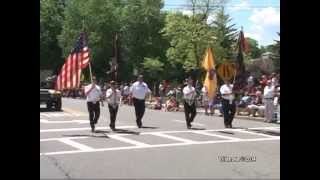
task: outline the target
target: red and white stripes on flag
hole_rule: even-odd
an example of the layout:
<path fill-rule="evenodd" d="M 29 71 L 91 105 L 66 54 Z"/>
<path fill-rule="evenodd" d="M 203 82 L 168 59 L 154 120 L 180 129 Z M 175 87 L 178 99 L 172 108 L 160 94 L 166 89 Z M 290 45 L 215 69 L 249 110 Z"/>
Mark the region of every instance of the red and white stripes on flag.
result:
<path fill-rule="evenodd" d="M 89 63 L 89 50 L 87 46 L 86 45 L 86 41 L 83 33 L 81 33 L 80 37 L 78 40 L 75 48 L 68 57 L 65 62 L 61 69 L 56 81 L 56 84 L 55 89 L 57 90 L 61 90 L 79 88 L 80 86 L 80 78 L 82 70 L 83 69 L 87 67 Z"/>

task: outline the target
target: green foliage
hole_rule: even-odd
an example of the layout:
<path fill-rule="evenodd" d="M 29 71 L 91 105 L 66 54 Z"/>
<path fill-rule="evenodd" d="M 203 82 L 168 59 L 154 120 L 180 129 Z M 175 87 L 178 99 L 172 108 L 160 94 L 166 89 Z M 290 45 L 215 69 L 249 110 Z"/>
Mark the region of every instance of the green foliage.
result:
<path fill-rule="evenodd" d="M 58 47 L 57 35 L 60 34 L 63 21 L 63 17 L 64 5 L 62 0 L 40 0 L 40 69 L 56 69 L 60 62 L 64 61 L 61 57 L 61 50 L 59 46 Z"/>
<path fill-rule="evenodd" d="M 233 56 L 234 46 L 236 45 L 237 39 L 238 34 L 237 29 L 234 28 L 235 24 L 228 25 L 231 23 L 232 19 L 228 14 L 226 14 L 224 9 L 223 7 L 218 10 L 218 11 L 216 15 L 216 19 L 212 24 L 215 36 L 214 49 L 215 54 L 217 61 L 217 63 L 221 62 L 225 59 L 231 59 Z"/>
<path fill-rule="evenodd" d="M 259 58 L 263 52 L 262 51 L 259 47 L 258 42 L 255 40 L 251 38 L 246 38 L 249 45 L 249 54 L 248 56 L 252 59 Z"/>
<path fill-rule="evenodd" d="M 106 72 L 110 70 L 110 63 L 114 54 L 113 36 L 117 31 L 118 37 L 117 51 L 118 75 L 118 81 L 129 81 L 133 79 L 134 68 L 145 75 L 146 80 L 158 82 L 163 79 L 180 82 L 187 76 L 194 75 L 200 80 L 204 73 L 201 64 L 206 48 L 211 46 L 217 65 L 224 60 L 232 58 L 237 39 L 238 33 L 230 17 L 223 8 L 225 0 L 189 0 L 191 15 L 185 15 L 180 12 L 172 12 L 161 11 L 164 5 L 164 0 L 73 0 L 40 0 L 40 68 L 59 70 L 72 49 L 81 31 L 85 31 L 87 35 L 93 74 L 99 79 L 108 80 Z M 248 38 L 251 53 L 244 58 L 246 62 L 261 55 L 265 51 L 275 52 L 279 49 L 277 45 L 258 48 L 258 41 Z M 85 78 L 89 78 L 89 69 L 84 69 Z M 208 24 L 208 19 L 211 15 L 215 17 L 213 21 Z M 280 62 L 275 55 L 275 63 Z"/>

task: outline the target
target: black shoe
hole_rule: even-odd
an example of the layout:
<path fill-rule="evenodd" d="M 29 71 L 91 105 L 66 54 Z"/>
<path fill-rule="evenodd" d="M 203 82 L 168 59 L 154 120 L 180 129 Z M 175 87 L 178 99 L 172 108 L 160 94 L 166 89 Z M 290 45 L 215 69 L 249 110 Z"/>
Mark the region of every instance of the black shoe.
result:
<path fill-rule="evenodd" d="M 95 127 L 93 127 L 95 126 L 91 127 L 91 132 L 94 133 L 95 131 Z"/>
<path fill-rule="evenodd" d="M 189 129 L 191 129 L 192 125 L 190 124 L 188 124 L 187 127 Z"/>
<path fill-rule="evenodd" d="M 109 126 L 112 131 L 115 131 L 115 126 L 110 126 L 112 125 Z"/>
<path fill-rule="evenodd" d="M 141 124 L 136 126 L 138 126 L 138 128 L 142 128 L 142 125 Z"/>

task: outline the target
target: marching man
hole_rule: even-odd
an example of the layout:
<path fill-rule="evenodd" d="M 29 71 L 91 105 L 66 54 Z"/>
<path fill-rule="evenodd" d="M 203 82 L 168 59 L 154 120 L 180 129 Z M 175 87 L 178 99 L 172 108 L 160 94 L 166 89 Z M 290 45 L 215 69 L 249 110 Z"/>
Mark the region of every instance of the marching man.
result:
<path fill-rule="evenodd" d="M 106 97 L 108 104 L 108 106 L 110 114 L 110 127 L 114 132 L 115 128 L 115 123 L 118 110 L 119 105 L 121 102 L 121 94 L 120 90 L 116 89 L 116 85 L 115 81 L 111 81 L 110 83 L 111 87 L 106 91 Z"/>
<path fill-rule="evenodd" d="M 102 101 L 102 93 L 101 88 L 97 85 L 96 84 L 96 78 L 94 77 L 92 77 L 92 83 L 84 87 L 87 102 L 87 106 L 89 113 L 89 117 L 91 129 L 91 132 L 95 132 L 95 124 L 97 124 L 100 114 L 100 102 L 98 101 Z M 102 105 L 103 107 L 103 104 Z"/>
<path fill-rule="evenodd" d="M 196 115 L 196 106 L 195 102 L 196 94 L 195 88 L 192 85 L 193 81 L 191 77 L 189 77 L 187 81 L 188 85 L 183 88 L 184 102 L 184 109 L 187 126 L 188 129 L 191 129 L 191 121 L 192 123 Z"/>

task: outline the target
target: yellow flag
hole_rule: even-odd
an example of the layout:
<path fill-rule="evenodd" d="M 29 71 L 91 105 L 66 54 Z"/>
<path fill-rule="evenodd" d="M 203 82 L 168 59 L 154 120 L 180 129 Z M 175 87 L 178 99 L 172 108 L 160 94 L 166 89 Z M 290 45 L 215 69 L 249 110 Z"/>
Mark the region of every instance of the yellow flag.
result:
<path fill-rule="evenodd" d="M 207 71 L 206 76 L 204 83 L 204 86 L 207 88 L 208 94 L 209 99 L 211 100 L 215 97 L 216 93 L 217 83 L 217 77 L 215 69 L 215 63 L 214 58 L 212 53 L 211 48 L 207 48 L 206 53 L 204 57 L 204 59 L 202 63 L 203 68 Z"/>

